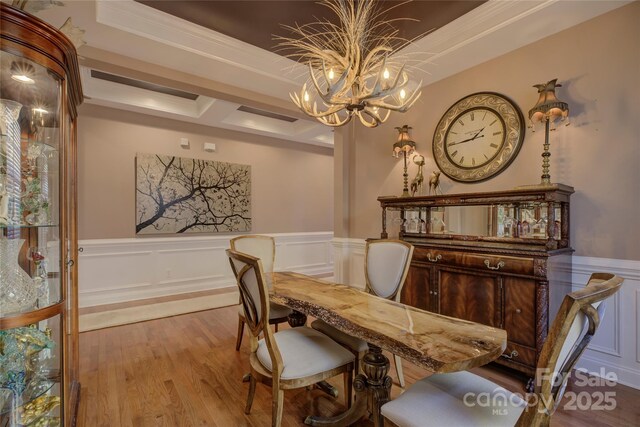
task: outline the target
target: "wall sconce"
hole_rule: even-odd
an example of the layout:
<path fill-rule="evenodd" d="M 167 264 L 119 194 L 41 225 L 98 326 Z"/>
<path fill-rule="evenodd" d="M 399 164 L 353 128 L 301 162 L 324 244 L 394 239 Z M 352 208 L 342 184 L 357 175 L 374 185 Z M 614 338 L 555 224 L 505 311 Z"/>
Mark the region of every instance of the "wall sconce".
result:
<path fill-rule="evenodd" d="M 544 84 L 538 84 L 534 85 L 538 90 L 539 98 L 535 106 L 529 112 L 529 117 L 531 124 L 532 131 L 536 131 L 534 127 L 537 122 L 544 122 L 545 126 L 545 133 L 544 150 L 542 154 L 543 162 L 541 181 L 541 186 L 551 186 L 551 181 L 549 171 L 549 159 L 550 155 L 549 148 L 549 131 L 555 129 L 550 129 L 550 124 L 557 120 L 564 121 L 568 116 L 569 111 L 568 104 L 559 100 L 556 96 L 555 91 L 555 87 L 561 87 L 561 85 L 556 83 L 558 79 L 554 79 Z"/>
<path fill-rule="evenodd" d="M 404 175 L 403 173 L 404 183 L 402 197 L 409 197 L 407 164 L 407 156 L 411 155 L 415 151 L 416 143 L 410 139 L 409 132 L 410 127 L 407 125 L 395 128 L 399 133 L 397 142 L 393 146 L 393 156 L 397 159 L 402 151 L 404 163 Z"/>

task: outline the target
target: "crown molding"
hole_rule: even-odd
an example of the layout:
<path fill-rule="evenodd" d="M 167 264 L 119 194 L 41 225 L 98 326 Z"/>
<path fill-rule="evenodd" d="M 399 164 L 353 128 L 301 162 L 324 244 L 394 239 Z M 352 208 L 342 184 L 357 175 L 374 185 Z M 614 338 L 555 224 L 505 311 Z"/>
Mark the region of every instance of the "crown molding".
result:
<path fill-rule="evenodd" d="M 587 2 L 554 0 L 516 1 L 490 0 L 421 39 L 402 52 L 408 55 L 420 55 L 426 58 L 419 61 L 413 67 L 426 73 L 423 83 L 427 85 L 527 45 L 627 4 L 631 0 L 607 1 L 591 1 Z"/>
<path fill-rule="evenodd" d="M 289 59 L 187 21 L 168 14 L 132 0 L 115 1 L 100 0 L 96 2 L 96 22 L 165 44 L 212 60 L 248 71 L 294 86 L 298 84 L 297 80 L 286 75 L 303 75 L 295 71 L 300 65 Z"/>
<path fill-rule="evenodd" d="M 513 23 L 520 21 L 537 12 L 541 11 L 557 2 L 557 0 L 545 0 L 547 1 L 535 2 L 532 7 L 532 2 L 504 1 L 489 1 L 421 39 L 415 43 L 413 48 L 429 53 L 430 57 L 428 61 L 421 61 L 422 65 L 452 53 L 468 44 L 478 41 L 492 33 L 500 30 Z"/>

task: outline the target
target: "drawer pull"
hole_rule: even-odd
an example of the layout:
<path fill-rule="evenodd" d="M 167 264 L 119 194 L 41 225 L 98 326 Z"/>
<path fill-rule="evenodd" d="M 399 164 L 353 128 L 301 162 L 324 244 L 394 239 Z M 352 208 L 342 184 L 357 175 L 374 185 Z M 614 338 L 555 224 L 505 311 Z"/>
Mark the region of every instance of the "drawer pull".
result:
<path fill-rule="evenodd" d="M 518 357 L 519 354 L 518 353 L 516 350 L 514 350 L 509 354 L 503 354 L 500 356 L 507 359 L 511 359 L 515 357 Z"/>
<path fill-rule="evenodd" d="M 487 258 L 486 260 L 485 258 L 484 263 L 488 269 L 495 270 L 499 270 L 500 268 L 505 266 L 505 264 L 503 261 L 499 261 L 495 267 L 494 267 L 490 265 L 490 262 Z"/>
<path fill-rule="evenodd" d="M 436 257 L 434 258 L 431 257 L 431 253 L 428 253 L 427 256 L 428 261 L 435 263 L 442 259 L 442 255 L 440 254 L 436 255 Z"/>

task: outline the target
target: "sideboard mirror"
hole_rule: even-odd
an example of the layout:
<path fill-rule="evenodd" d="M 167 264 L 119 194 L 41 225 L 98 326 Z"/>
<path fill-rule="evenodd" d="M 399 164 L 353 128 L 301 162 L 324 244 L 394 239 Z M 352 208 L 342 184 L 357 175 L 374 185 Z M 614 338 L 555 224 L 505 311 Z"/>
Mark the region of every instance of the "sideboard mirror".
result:
<path fill-rule="evenodd" d="M 490 241 L 539 245 L 544 245 L 549 249 L 568 247 L 568 219 L 569 207 L 568 200 L 573 188 L 558 184 L 553 187 L 522 190 L 512 190 L 499 192 L 412 197 L 382 197 L 378 198 L 383 210 L 383 227 L 382 238 L 388 238 L 387 215 L 390 215 L 390 228 L 396 232 L 400 238 L 425 238 L 473 241 Z"/>

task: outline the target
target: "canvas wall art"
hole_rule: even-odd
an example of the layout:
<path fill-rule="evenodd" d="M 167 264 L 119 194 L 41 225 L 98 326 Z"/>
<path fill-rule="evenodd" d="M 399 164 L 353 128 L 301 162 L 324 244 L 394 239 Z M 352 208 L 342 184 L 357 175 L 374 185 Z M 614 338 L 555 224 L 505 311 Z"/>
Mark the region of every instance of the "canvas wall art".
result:
<path fill-rule="evenodd" d="M 243 232 L 251 230 L 251 166 L 222 162 L 178 157 L 174 156 L 137 153 L 136 158 L 136 234 L 192 233 L 197 232 Z"/>

